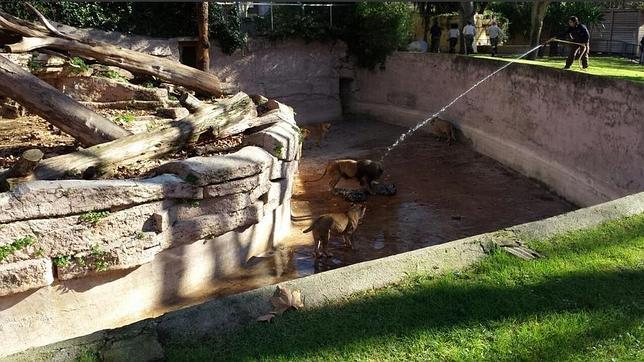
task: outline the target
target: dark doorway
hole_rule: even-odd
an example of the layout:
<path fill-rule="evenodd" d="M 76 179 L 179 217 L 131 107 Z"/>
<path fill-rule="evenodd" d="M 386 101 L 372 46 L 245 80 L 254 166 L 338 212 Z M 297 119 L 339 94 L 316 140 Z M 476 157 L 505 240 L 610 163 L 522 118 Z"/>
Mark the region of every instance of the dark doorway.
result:
<path fill-rule="evenodd" d="M 196 68 L 197 66 L 197 49 L 196 44 L 180 44 L 180 63 Z"/>
<path fill-rule="evenodd" d="M 351 100 L 352 94 L 352 88 L 353 78 L 340 78 L 339 88 L 339 93 L 342 111 L 343 114 L 347 114 L 349 111 L 349 105 Z"/>

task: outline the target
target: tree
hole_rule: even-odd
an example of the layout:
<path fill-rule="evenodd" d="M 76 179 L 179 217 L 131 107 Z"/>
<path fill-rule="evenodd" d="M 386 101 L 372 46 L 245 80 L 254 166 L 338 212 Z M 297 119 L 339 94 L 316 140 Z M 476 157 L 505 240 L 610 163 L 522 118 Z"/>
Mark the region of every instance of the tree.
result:
<path fill-rule="evenodd" d="M 204 1 L 196 4 L 197 10 L 198 42 L 198 47 L 197 62 L 198 68 L 205 72 L 209 72 L 209 65 L 210 61 L 209 54 L 209 47 L 208 6 L 208 2 Z"/>
<path fill-rule="evenodd" d="M 530 41 L 530 48 L 533 48 L 540 44 L 541 31 L 542 31 L 544 19 L 546 15 L 550 1 L 551 0 L 543 0 L 539 1 L 535 1 L 532 6 L 531 16 L 530 35 L 529 39 Z M 532 51 L 526 58 L 534 60 L 538 56 L 538 51 Z"/>
<path fill-rule="evenodd" d="M 474 17 L 475 13 L 474 1 L 461 1 L 460 6 L 459 12 L 461 21 L 461 29 L 468 21 L 474 24 Z M 461 30 L 460 39 L 460 52 L 465 54 L 465 40 Z"/>

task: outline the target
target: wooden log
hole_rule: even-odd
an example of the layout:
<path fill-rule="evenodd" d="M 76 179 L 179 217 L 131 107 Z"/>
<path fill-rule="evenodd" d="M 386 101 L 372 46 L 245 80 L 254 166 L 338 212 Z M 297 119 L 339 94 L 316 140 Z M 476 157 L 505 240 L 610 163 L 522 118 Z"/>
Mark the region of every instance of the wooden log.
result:
<path fill-rule="evenodd" d="M 197 98 L 188 93 L 183 93 L 179 99 L 180 104 L 186 108 L 191 112 L 195 112 L 200 109 L 203 105 L 201 101 Z"/>
<path fill-rule="evenodd" d="M 27 52 L 43 48 L 48 48 L 66 51 L 73 55 L 97 60 L 104 64 L 117 66 L 134 72 L 152 75 L 168 82 L 183 86 L 197 91 L 215 96 L 221 96 L 224 90 L 228 90 L 232 87 L 222 85 L 219 79 L 213 74 L 190 67 L 175 61 L 123 48 L 102 42 L 88 42 L 66 38 L 53 37 L 39 30 L 35 30 L 36 26 L 26 26 L 7 19 L 0 14 L 0 27 L 6 30 L 17 33 L 23 36 L 22 42 L 8 45 L 4 49 L 13 53 Z"/>
<path fill-rule="evenodd" d="M 273 115 L 258 118 L 254 103 L 245 93 L 239 93 L 230 99 L 226 99 L 212 105 L 206 104 L 194 113 L 178 121 L 174 122 L 168 127 L 157 131 L 134 135 L 69 154 L 54 157 L 44 160 L 39 164 L 34 173 L 37 179 L 56 179 L 61 178 L 66 174 L 82 174 L 88 167 L 97 167 L 102 171 L 109 170 L 114 167 L 133 163 L 142 160 L 157 158 L 180 150 L 206 132 L 212 132 L 217 137 L 223 137 L 242 132 L 247 129 L 277 122 L 280 118 Z"/>
<path fill-rule="evenodd" d="M 43 152 L 38 149 L 31 149 L 24 152 L 15 164 L 9 169 L 0 174 L 0 192 L 9 191 L 13 185 L 30 180 L 33 172 L 38 164 L 44 156 Z"/>
<path fill-rule="evenodd" d="M 50 85 L 31 74 L 0 54 L 0 95 L 13 99 L 22 105 L 31 112 L 36 114 L 76 139 L 85 146 L 90 146 L 113 140 L 130 135 L 128 131 L 115 124 L 69 97 Z"/>

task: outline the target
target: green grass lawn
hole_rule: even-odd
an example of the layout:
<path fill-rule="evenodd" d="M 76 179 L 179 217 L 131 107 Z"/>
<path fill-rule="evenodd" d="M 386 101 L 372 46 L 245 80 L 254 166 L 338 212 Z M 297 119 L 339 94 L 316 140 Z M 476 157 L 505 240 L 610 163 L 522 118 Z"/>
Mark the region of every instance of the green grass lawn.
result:
<path fill-rule="evenodd" d="M 520 260 L 499 250 L 468 271 L 437 277 L 422 275 L 415 276 L 398 285 L 355 296 L 344 302 L 309 311 L 288 312 L 269 324 L 254 323 L 237 332 L 214 341 L 175 343 L 165 350 L 170 361 L 195 360 L 318 360 L 322 361 L 367 360 L 456 360 L 477 361 L 481 360 L 606 361 L 644 361 L 644 214 L 604 225 L 595 229 L 570 234 L 543 241 L 533 241 L 528 244 L 545 256 L 537 261 Z"/>
<path fill-rule="evenodd" d="M 591 55 L 589 62 L 589 66 L 587 70 L 583 70 L 579 67 L 579 63 L 576 61 L 569 71 L 573 71 L 582 72 L 594 75 L 602 76 L 633 81 L 644 84 L 644 65 L 640 65 L 624 58 L 610 57 L 594 57 Z M 562 69 L 565 64 L 565 58 L 559 57 L 554 58 L 543 58 L 536 60 L 531 60 L 521 59 L 517 61 L 520 63 L 544 66 Z M 503 61 L 507 61 L 513 58 L 508 56 L 500 57 L 493 57 L 481 54 L 474 57 Z"/>

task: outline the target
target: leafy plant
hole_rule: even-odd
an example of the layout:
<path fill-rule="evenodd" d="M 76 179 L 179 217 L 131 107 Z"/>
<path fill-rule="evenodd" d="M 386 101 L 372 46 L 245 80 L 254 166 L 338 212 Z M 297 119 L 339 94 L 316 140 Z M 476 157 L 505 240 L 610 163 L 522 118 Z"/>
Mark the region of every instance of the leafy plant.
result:
<path fill-rule="evenodd" d="M 138 231 L 136 234 L 136 238 L 140 240 L 144 239 L 145 238 L 145 234 L 141 231 Z"/>
<path fill-rule="evenodd" d="M 132 122 L 136 120 L 136 118 L 133 114 L 127 113 L 128 114 L 123 114 L 119 115 L 114 118 L 114 121 L 124 123 L 128 123 Z"/>
<path fill-rule="evenodd" d="M 32 57 L 28 61 L 28 66 L 31 72 L 37 72 L 43 69 L 44 68 L 43 64 L 39 61 Z"/>
<path fill-rule="evenodd" d="M 105 260 L 101 259 L 97 259 L 94 264 L 95 267 L 97 271 L 106 271 L 108 268 L 109 264 Z"/>
<path fill-rule="evenodd" d="M 284 146 L 281 144 L 279 144 L 275 146 L 274 151 L 277 157 L 280 158 L 284 157 Z"/>
<path fill-rule="evenodd" d="M 69 64 L 73 67 L 74 71 L 79 72 L 84 72 L 89 70 L 90 68 L 81 57 L 73 57 L 69 60 Z"/>
<path fill-rule="evenodd" d="M 120 82 L 128 82 L 128 80 L 122 76 L 122 75 L 117 72 L 113 70 L 108 69 L 106 70 L 102 70 L 97 73 L 97 75 L 103 77 L 116 80 Z"/>
<path fill-rule="evenodd" d="M 27 236 L 16 240 L 11 243 L 6 245 L 0 246 L 0 262 L 8 256 L 18 251 L 35 243 L 36 239 L 31 236 Z"/>
<path fill-rule="evenodd" d="M 71 261 L 72 257 L 69 255 L 64 255 L 66 256 L 62 256 L 54 257 L 52 260 L 55 265 L 61 268 L 67 268 L 69 265 Z"/>
<path fill-rule="evenodd" d="M 140 85 L 146 88 L 154 88 L 155 86 L 155 84 L 151 81 L 147 81 L 143 83 Z"/>
<path fill-rule="evenodd" d="M 109 211 L 92 211 L 84 214 L 79 217 L 79 221 L 93 225 L 95 225 L 102 219 L 108 216 L 109 215 Z"/>
<path fill-rule="evenodd" d="M 371 69 L 384 64 L 388 55 L 405 46 L 411 38 L 412 20 L 410 6 L 404 2 L 363 2 L 355 5 L 352 21 L 352 26 L 344 36 L 350 54 L 354 55 L 357 65 Z"/>

